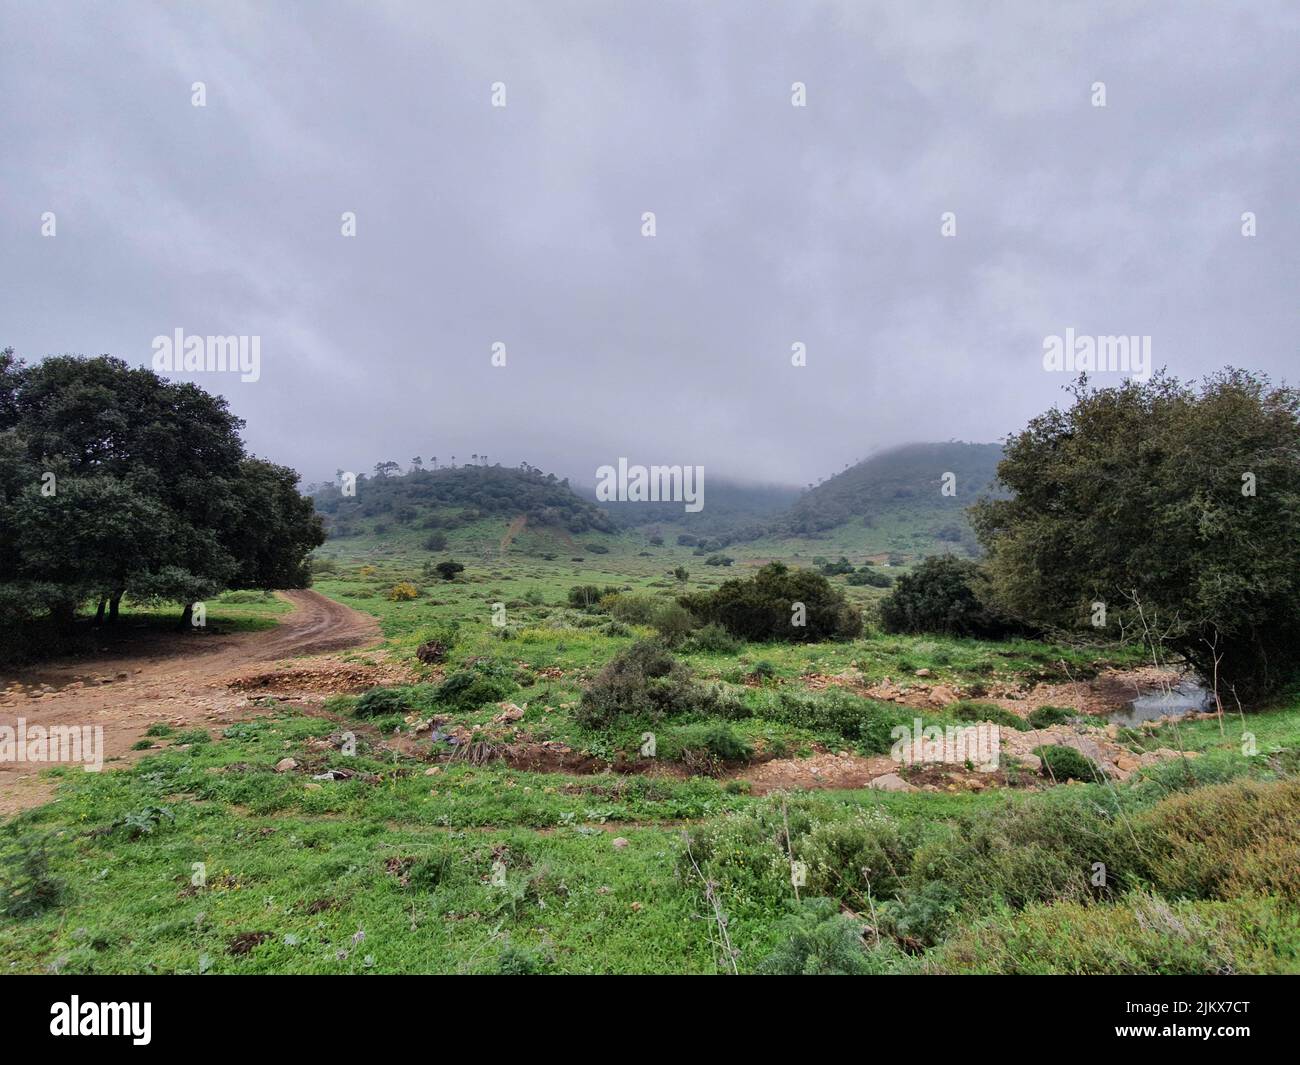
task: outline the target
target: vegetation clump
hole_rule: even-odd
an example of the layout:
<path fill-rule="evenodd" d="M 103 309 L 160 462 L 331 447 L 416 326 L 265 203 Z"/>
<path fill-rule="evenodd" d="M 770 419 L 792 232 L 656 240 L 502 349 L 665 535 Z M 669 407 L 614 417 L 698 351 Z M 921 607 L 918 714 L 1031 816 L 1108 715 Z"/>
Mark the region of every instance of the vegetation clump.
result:
<path fill-rule="evenodd" d="M 800 642 L 853 639 L 862 632 L 862 616 L 825 577 L 811 570 L 791 569 L 782 563 L 768 563 L 751 578 L 729 580 L 713 591 L 680 596 L 678 601 L 700 620 L 719 624 L 734 636 L 747 640 Z"/>

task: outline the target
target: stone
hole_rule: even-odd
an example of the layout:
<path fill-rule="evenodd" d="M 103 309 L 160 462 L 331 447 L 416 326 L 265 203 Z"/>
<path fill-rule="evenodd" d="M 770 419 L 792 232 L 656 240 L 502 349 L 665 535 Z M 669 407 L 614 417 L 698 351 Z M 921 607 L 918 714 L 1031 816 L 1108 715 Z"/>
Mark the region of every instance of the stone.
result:
<path fill-rule="evenodd" d="M 297 768 L 298 764 L 294 758 L 286 757 L 277 762 L 274 768 L 274 772 L 281 773 L 288 772 Z"/>
<path fill-rule="evenodd" d="M 888 773 L 876 778 L 870 782 L 868 786 L 873 789 L 894 792 L 913 792 L 919 790 L 901 778 L 898 774 Z"/>

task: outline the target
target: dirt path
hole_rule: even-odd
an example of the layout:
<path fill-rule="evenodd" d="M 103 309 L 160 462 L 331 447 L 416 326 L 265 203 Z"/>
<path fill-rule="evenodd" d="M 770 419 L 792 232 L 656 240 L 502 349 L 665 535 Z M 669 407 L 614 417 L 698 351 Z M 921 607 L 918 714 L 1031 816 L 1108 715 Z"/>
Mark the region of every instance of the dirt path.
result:
<path fill-rule="evenodd" d="M 377 620 L 307 589 L 281 593 L 295 605 L 275 629 L 263 632 L 216 635 L 181 633 L 154 634 L 145 652 L 134 648 L 121 654 L 44 666 L 4 677 L 6 682 L 26 685 L 26 693 L 0 692 L 0 725 L 16 727 L 19 717 L 31 726 L 103 726 L 103 759 L 124 758 L 153 722 L 168 722 L 179 729 L 220 725 L 236 719 L 250 705 L 247 695 L 227 686 L 252 667 L 294 657 L 321 654 L 376 642 L 380 634 Z M 23 762 L 0 762 L 0 818 L 49 800 L 54 783 L 37 775 L 46 765 Z"/>

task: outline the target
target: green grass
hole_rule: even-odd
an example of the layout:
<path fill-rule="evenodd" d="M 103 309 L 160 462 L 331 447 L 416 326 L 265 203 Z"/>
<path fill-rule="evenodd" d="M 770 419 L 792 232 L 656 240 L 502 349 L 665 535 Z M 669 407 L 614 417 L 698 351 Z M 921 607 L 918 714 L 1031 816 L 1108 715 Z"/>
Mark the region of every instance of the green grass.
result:
<path fill-rule="evenodd" d="M 405 725 L 401 712 L 357 723 L 359 753 L 348 757 L 325 740 L 350 722 L 356 697 L 334 696 L 317 717 L 287 706 L 212 734 L 156 723 L 146 735 L 159 748 L 128 768 L 99 774 L 57 768 L 57 798 L 10 821 L 0 832 L 0 898 L 34 900 L 35 913 L 0 921 L 0 972 L 484 973 L 517 966 L 555 973 L 727 972 L 696 865 L 717 885 L 739 971 L 750 972 L 785 942 L 795 901 L 786 842 L 811 862 L 816 889 L 900 932 L 871 954 L 876 971 L 1201 971 L 1225 960 L 1247 972 L 1295 968 L 1297 937 L 1293 904 L 1269 898 L 1160 898 L 1154 872 L 1122 896 L 1037 898 L 1048 875 L 1080 878 L 1073 833 L 1097 823 L 1154 833 L 1149 811 L 1249 778 L 1271 786 L 1290 778 L 1300 760 L 1300 697 L 1258 714 L 1120 734 L 1134 752 L 1169 746 L 1200 755 L 1141 771 L 1124 784 L 1078 784 L 1036 792 L 996 790 L 895 793 L 864 790 L 758 797 L 709 777 L 544 774 L 456 762 L 430 775 L 430 745 L 407 757 L 377 747 L 377 737 Z M 742 575 L 774 554 L 835 557 L 882 535 L 897 551 L 912 543 L 905 529 L 835 530 L 846 542 L 734 545 L 735 567 L 707 567 L 686 548 L 648 548 L 640 534 L 580 536 L 575 550 L 527 529 L 506 557 L 481 557 L 504 522 L 452 532 L 449 550 L 421 552 L 415 532 L 330 543 L 335 571 L 317 576 L 317 590 L 379 619 L 390 653 L 423 679 L 408 692 L 415 711 L 493 729 L 496 703 L 455 711 L 438 702 L 441 676 L 476 667 L 506 679 L 509 700 L 526 711 L 514 727 L 535 742 L 554 740 L 599 757 L 636 756 L 645 723 L 628 719 L 605 731 L 580 728 L 569 712 L 600 667 L 650 629 L 606 632 L 609 618 L 566 605 L 573 584 L 610 585 L 667 598 Z M 813 676 L 956 686 L 1064 680 L 1141 662 L 1132 649 L 880 635 L 869 629 L 862 639 L 838 645 L 744 644 L 736 654 L 681 653 L 699 683 L 719 686 L 742 710 L 728 727 L 757 750 L 789 754 L 871 747 L 845 736 L 837 689 L 813 690 Z M 268 628 L 289 606 L 284 600 L 236 594 L 208 603 L 208 620 L 228 630 Z M 417 663 L 414 651 L 436 626 L 459 622 L 459 642 L 438 671 Z M 423 563 L 449 557 L 468 569 L 452 583 L 422 574 Z M 666 757 L 696 725 L 682 718 L 663 723 Z M 1160 932 L 1152 916 L 1196 925 L 1185 941 Z M 390 602 L 387 590 L 405 580 L 421 590 L 414 602 Z M 127 618 L 163 626 L 176 614 L 127 608 Z M 880 591 L 849 587 L 850 598 L 870 608 Z M 944 884 L 973 882 L 951 906 Z M 610 545 L 609 555 L 582 552 L 589 537 Z M 492 625 L 492 604 L 505 603 L 507 628 Z M 312 780 L 329 769 L 350 770 L 351 780 Z M 300 763 L 295 772 L 273 771 L 286 755 Z M 668 574 L 678 564 L 691 571 L 684 586 Z M 1004 893 L 1036 901 L 1009 909 Z M 962 851 L 968 838 L 987 842 L 986 850 Z M 769 667 L 763 684 L 750 679 L 761 662 Z"/>

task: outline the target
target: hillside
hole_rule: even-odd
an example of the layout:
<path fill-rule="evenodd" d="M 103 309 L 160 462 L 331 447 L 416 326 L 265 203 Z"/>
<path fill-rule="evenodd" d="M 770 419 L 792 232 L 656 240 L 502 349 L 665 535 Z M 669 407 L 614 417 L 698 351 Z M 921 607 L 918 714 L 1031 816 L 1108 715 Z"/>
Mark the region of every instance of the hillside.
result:
<path fill-rule="evenodd" d="M 755 539 L 767 532 L 773 520 L 799 498 L 800 490 L 791 486 L 708 479 L 705 485 L 703 509 L 696 512 L 687 512 L 680 503 L 660 502 L 623 502 L 599 504 L 618 529 L 641 529 L 649 535 L 657 535 L 671 541 L 682 535 L 697 538 L 729 542 Z M 582 494 L 595 498 L 593 490 Z"/>
<path fill-rule="evenodd" d="M 404 539 L 486 525 L 484 533 L 501 537 L 526 526 L 553 531 L 563 537 L 577 533 L 614 531 L 608 516 L 593 504 L 582 499 L 571 490 L 567 481 L 528 466 L 510 469 L 499 465 L 471 465 L 357 478 L 355 496 L 345 496 L 338 484 L 320 486 L 312 493 L 317 510 L 324 518 L 330 540 L 364 536 Z"/>
<path fill-rule="evenodd" d="M 871 528 L 882 521 L 905 525 L 938 541 L 961 544 L 972 550 L 975 542 L 964 512 L 977 498 L 992 491 L 1002 451 L 1000 445 L 952 442 L 909 444 L 883 452 L 857 464 L 810 489 L 771 525 L 772 536 L 822 538 L 842 526 L 857 525 Z M 942 494 L 944 475 L 954 473 L 955 495 Z"/>

